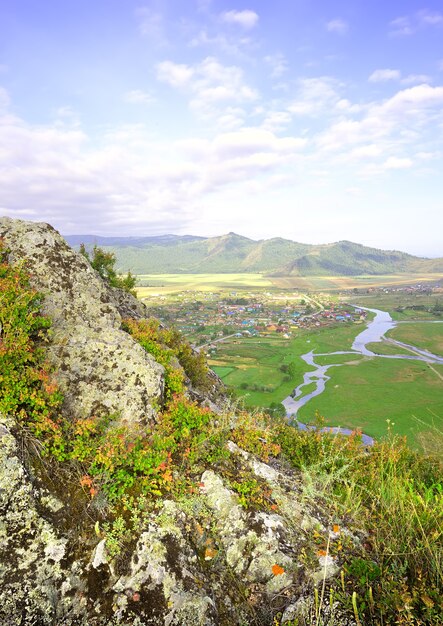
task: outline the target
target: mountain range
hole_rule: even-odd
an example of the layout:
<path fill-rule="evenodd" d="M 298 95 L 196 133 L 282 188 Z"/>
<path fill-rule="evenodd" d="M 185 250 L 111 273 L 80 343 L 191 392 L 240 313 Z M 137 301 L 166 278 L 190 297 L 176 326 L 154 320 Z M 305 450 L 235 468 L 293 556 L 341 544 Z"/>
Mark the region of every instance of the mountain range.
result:
<path fill-rule="evenodd" d="M 256 241 L 231 232 L 225 235 L 210 238 L 188 235 L 182 236 L 169 234 L 158 236 L 136 237 L 104 237 L 92 235 L 73 235 L 64 237 L 70 245 L 77 249 L 83 242 L 89 250 L 95 244 L 116 255 L 118 270 L 125 272 L 129 270 L 136 274 L 191 273 L 260 273 L 276 276 L 338 276 L 396 274 L 403 273 L 443 273 L 443 258 L 430 259 L 418 257 L 398 251 L 376 249 L 348 241 L 316 245 L 300 243 L 282 238 L 275 238 Z"/>

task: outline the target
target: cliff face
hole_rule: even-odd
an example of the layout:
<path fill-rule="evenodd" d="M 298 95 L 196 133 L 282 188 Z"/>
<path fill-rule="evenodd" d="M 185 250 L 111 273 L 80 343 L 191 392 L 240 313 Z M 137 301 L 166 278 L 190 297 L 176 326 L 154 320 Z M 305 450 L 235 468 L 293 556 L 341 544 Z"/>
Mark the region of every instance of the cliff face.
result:
<path fill-rule="evenodd" d="M 284 614 L 279 623 L 311 624 L 314 585 L 337 574 L 337 562 L 327 554 L 305 558 L 312 550 L 312 536 L 322 536 L 329 541 L 336 540 L 319 514 L 300 502 L 300 478 L 275 464 L 271 467 L 229 441 L 223 463 L 202 469 L 193 492 L 176 497 L 159 497 L 138 521 L 138 533 L 117 557 L 103 531 L 107 505 L 98 496 L 87 502 L 79 498 L 70 467 L 60 469 L 60 475 L 38 470 L 41 464 L 37 452 L 32 463 L 23 451 L 12 416 L 0 417 L 0 624 L 7 626 L 18 624 L 73 626 L 131 625 L 204 626 L 253 624 L 271 626 L 278 611 Z M 129 296 L 109 289 L 81 256 L 72 251 L 57 232 L 48 225 L 0 219 L 0 234 L 7 246 L 10 263 L 26 260 L 34 287 L 45 294 L 42 311 L 52 319 L 52 330 L 47 350 L 48 359 L 54 366 L 64 398 L 63 412 L 77 419 L 100 413 L 114 416 L 120 423 L 147 433 L 155 422 L 164 389 L 164 368 L 121 328 L 122 316 L 143 317 L 145 308 Z M 252 507 L 231 488 L 228 473 L 239 480 L 246 474 L 261 484 L 263 492 Z M 336 613 L 334 624 L 353 625 L 353 619 Z M 273 507 L 265 506 L 267 498 L 279 504 Z M 348 542 L 358 543 L 357 539 L 348 533 Z"/>

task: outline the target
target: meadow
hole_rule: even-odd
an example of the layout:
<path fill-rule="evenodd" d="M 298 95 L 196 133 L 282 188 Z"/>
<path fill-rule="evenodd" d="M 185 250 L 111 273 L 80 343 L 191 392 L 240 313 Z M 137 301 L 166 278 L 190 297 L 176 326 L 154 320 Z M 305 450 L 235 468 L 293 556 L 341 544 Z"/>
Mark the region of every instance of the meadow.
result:
<path fill-rule="evenodd" d="M 429 351 L 435 354 L 443 356 L 443 321 L 441 322 L 424 322 L 404 323 L 398 324 L 396 328 L 392 329 L 387 336 L 391 338 Z"/>
<path fill-rule="evenodd" d="M 436 373 L 443 374 L 443 366 L 433 365 L 434 371 L 424 363 L 410 361 L 378 358 L 362 360 L 358 365 L 345 365 L 328 369 L 329 380 L 324 392 L 299 410 L 298 416 L 301 421 L 311 421 L 317 411 L 324 417 L 328 425 L 356 428 L 375 438 L 380 438 L 387 433 L 387 419 L 391 421 L 393 431 L 400 435 L 407 435 L 409 445 L 424 447 L 427 438 L 432 438 L 443 432 L 443 404 L 442 381 Z"/>
<path fill-rule="evenodd" d="M 268 407 L 273 403 L 280 403 L 303 379 L 303 374 L 311 369 L 300 357 L 311 350 L 319 353 L 350 349 L 354 338 L 361 330 L 361 326 L 348 324 L 339 324 L 334 327 L 323 328 L 312 330 L 299 330 L 296 336 L 290 339 L 286 339 L 278 335 L 243 338 L 232 338 L 217 344 L 217 356 L 212 356 L 209 361 L 210 366 L 223 380 L 229 386 L 236 390 L 237 394 L 243 398 L 247 407 L 259 406 Z M 344 358 L 355 360 L 359 356 L 349 355 L 339 355 L 338 359 Z M 281 366 L 292 364 L 289 372 L 281 370 Z M 318 357 L 328 359 L 335 357 Z"/>
<path fill-rule="evenodd" d="M 386 293 L 379 291 L 375 293 L 359 293 L 354 295 L 346 296 L 350 301 L 355 302 L 364 307 L 377 308 L 389 312 L 393 319 L 397 321 L 426 320 L 436 320 L 441 319 L 442 312 L 438 310 L 443 304 L 443 292 L 420 292 L 410 293 L 403 291 L 390 291 Z"/>

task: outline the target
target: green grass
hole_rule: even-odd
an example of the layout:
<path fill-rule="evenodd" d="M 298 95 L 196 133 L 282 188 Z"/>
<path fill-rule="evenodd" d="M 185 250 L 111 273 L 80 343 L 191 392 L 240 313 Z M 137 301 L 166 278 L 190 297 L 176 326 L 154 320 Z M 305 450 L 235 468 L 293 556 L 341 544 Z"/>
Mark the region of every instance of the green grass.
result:
<path fill-rule="evenodd" d="M 302 388 L 302 394 L 296 399 L 300 399 L 312 392 L 315 391 L 316 387 L 316 383 L 312 382 Z"/>
<path fill-rule="evenodd" d="M 280 402 L 291 393 L 294 388 L 302 383 L 304 373 L 310 369 L 300 356 L 312 350 L 316 352 L 328 352 L 343 349 L 350 349 L 354 338 L 362 330 L 355 325 L 341 324 L 334 327 L 329 327 L 312 330 L 300 330 L 295 338 L 288 340 L 279 336 L 244 338 L 233 338 L 217 344 L 217 354 L 212 356 L 209 361 L 210 365 L 228 386 L 236 390 L 237 394 L 245 398 L 245 402 L 248 407 L 256 406 L 267 407 L 273 402 Z M 280 365 L 293 363 L 293 372 L 289 381 L 284 379 L 289 375 L 280 370 Z M 350 356 L 355 360 L 359 356 L 345 355 Z"/>
<path fill-rule="evenodd" d="M 389 312 L 394 320 L 399 321 L 421 320 L 422 319 L 437 320 L 441 318 L 433 312 L 429 312 L 425 309 L 431 309 L 443 301 L 442 295 L 438 293 L 408 293 L 400 291 L 385 293 L 361 293 L 353 295 L 350 299 L 355 303 L 364 307 L 377 308 Z M 406 307 L 420 307 L 418 308 L 408 308 Z M 423 306 L 423 310 L 419 309 Z"/>
<path fill-rule="evenodd" d="M 388 332 L 388 336 L 393 339 L 427 350 L 435 354 L 443 355 L 443 323 L 404 323 L 400 324 L 395 328 Z"/>
<path fill-rule="evenodd" d="M 278 337 L 236 338 L 218 344 L 217 356 L 213 356 L 209 363 L 226 384 L 236 390 L 239 395 L 245 398 L 246 406 L 263 406 L 267 407 L 273 402 L 279 402 L 291 392 L 306 371 L 306 365 L 300 358 L 300 350 L 297 350 L 295 342 Z M 280 370 L 280 365 L 294 363 L 294 377 L 289 381 L 285 381 L 286 374 Z"/>
<path fill-rule="evenodd" d="M 363 361 L 357 365 L 345 365 L 327 370 L 331 379 L 327 382 L 325 392 L 300 409 L 298 416 L 302 421 L 311 421 L 317 409 L 324 416 L 328 425 L 362 429 L 365 433 L 376 438 L 382 437 L 386 432 L 386 419 L 395 423 L 394 432 L 407 436 L 411 445 L 416 446 L 420 445 L 417 436 L 422 430 L 431 430 L 434 426 L 443 431 L 443 384 L 439 377 L 425 364 L 411 361 L 384 359 L 372 359 Z M 433 367 L 438 370 L 442 368 Z"/>
<path fill-rule="evenodd" d="M 381 342 L 377 342 L 366 344 L 368 349 L 376 354 L 381 355 L 411 355 L 411 352 L 399 346 L 397 346 L 389 342 L 383 341 Z"/>
<path fill-rule="evenodd" d="M 222 379 L 226 378 L 227 375 L 234 371 L 235 371 L 235 367 L 219 366 L 212 366 L 212 370 Z"/>
<path fill-rule="evenodd" d="M 320 365 L 328 365 L 346 363 L 352 363 L 360 360 L 365 357 L 357 353 L 353 354 L 343 354 L 316 356 L 315 358 L 315 362 Z"/>

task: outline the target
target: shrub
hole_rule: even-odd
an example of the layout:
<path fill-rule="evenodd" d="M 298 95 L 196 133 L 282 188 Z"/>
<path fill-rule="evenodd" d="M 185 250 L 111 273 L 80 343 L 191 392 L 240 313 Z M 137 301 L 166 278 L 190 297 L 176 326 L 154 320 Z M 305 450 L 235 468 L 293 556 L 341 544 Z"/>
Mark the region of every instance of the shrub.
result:
<path fill-rule="evenodd" d="M 58 412 L 62 398 L 53 379 L 52 372 L 45 361 L 43 348 L 39 347 L 45 340 L 50 326 L 49 320 L 40 315 L 41 297 L 30 285 L 27 272 L 24 264 L 19 264 L 14 267 L 6 263 L 7 251 L 0 240 L 0 412 L 6 415 L 14 416 L 20 425 L 30 430 L 35 436 L 40 437 L 50 434 L 52 439 L 51 446 L 60 446 L 60 423 Z"/>
<path fill-rule="evenodd" d="M 136 283 L 136 278 L 130 271 L 124 276 L 118 275 L 115 269 L 116 257 L 114 253 L 110 252 L 106 252 L 101 248 L 96 245 L 93 247 L 92 258 L 86 249 L 85 245 L 81 243 L 79 252 L 88 260 L 91 265 L 108 284 L 113 287 L 120 288 L 130 293 L 135 296 L 136 294 L 134 290 Z"/>

